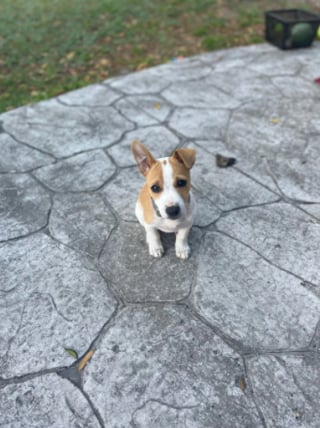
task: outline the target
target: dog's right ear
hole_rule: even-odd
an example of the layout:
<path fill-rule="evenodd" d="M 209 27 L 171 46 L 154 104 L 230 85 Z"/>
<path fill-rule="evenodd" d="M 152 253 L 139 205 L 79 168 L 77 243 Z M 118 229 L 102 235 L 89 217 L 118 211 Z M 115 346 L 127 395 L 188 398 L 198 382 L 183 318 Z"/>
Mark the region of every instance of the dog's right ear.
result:
<path fill-rule="evenodd" d="M 147 175 L 152 166 L 156 161 L 148 150 L 140 141 L 136 140 L 134 140 L 131 145 L 131 149 L 134 157 L 137 163 L 139 169 L 141 173 L 145 176 Z"/>

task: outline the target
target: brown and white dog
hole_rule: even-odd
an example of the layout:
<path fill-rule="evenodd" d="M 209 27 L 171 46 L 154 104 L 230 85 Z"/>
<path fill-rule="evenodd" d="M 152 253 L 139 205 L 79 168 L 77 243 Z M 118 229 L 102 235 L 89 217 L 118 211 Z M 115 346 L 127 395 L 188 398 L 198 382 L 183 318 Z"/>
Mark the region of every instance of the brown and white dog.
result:
<path fill-rule="evenodd" d="M 146 182 L 142 188 L 137 201 L 135 213 L 141 225 L 145 227 L 147 241 L 150 255 L 157 257 L 161 257 L 164 251 L 160 238 L 159 230 L 169 233 L 176 233 L 176 239 L 175 248 L 177 258 L 186 259 L 190 256 L 190 248 L 188 244 L 188 237 L 193 221 L 194 202 L 191 194 L 190 171 L 194 163 L 196 154 L 195 150 L 186 148 L 176 149 L 170 157 L 163 158 L 156 160 L 144 145 L 136 140 L 131 144 L 132 151 L 140 171 L 146 177 Z"/>

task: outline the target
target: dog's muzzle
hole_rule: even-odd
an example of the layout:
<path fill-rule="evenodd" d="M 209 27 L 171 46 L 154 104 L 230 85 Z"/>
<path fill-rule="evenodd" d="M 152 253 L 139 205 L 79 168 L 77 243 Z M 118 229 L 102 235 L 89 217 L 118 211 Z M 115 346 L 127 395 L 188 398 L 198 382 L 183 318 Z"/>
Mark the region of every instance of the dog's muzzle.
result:
<path fill-rule="evenodd" d="M 179 205 L 172 205 L 174 206 L 170 206 L 166 207 L 166 213 L 168 217 L 168 219 L 173 220 L 175 220 L 179 218 L 181 213 L 181 210 Z M 158 207 L 156 203 L 152 197 L 151 199 L 153 208 L 155 212 L 158 217 L 162 218 L 162 216 Z"/>
<path fill-rule="evenodd" d="M 172 206 L 166 207 L 166 213 L 168 216 L 168 218 L 173 220 L 177 219 L 180 215 L 181 212 L 180 207 L 179 205 L 174 205 Z"/>

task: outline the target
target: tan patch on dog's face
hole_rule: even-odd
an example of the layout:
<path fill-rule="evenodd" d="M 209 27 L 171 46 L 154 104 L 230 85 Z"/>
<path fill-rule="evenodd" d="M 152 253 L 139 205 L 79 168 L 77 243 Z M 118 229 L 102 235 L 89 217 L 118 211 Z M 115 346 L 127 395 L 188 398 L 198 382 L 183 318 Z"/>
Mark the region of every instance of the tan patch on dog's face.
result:
<path fill-rule="evenodd" d="M 162 168 L 160 161 L 157 161 L 152 167 L 147 175 L 146 180 L 146 182 L 150 196 L 154 199 L 158 199 L 161 195 L 163 191 L 164 185 L 163 173 Z"/>
<path fill-rule="evenodd" d="M 169 160 L 173 170 L 173 185 L 175 189 L 181 196 L 185 203 L 189 203 L 189 194 L 191 186 L 190 177 L 190 172 L 188 168 L 182 163 L 173 157 L 170 157 Z"/>
<path fill-rule="evenodd" d="M 141 190 L 140 194 L 139 195 L 139 201 L 141 205 L 143 208 L 143 212 L 144 220 L 147 224 L 151 224 L 153 222 L 155 214 L 153 209 L 149 189 L 148 191 L 147 183 L 145 183 Z"/>
<path fill-rule="evenodd" d="M 152 167 L 146 177 L 146 182 L 143 187 L 140 193 L 139 198 L 140 203 L 143 207 L 143 211 L 144 219 L 147 224 L 151 224 L 154 220 L 155 214 L 151 199 L 152 198 L 156 200 L 161 196 L 163 189 L 163 177 L 161 164 L 158 160 Z M 160 190 L 159 192 L 152 191 L 153 186 L 158 186 Z"/>

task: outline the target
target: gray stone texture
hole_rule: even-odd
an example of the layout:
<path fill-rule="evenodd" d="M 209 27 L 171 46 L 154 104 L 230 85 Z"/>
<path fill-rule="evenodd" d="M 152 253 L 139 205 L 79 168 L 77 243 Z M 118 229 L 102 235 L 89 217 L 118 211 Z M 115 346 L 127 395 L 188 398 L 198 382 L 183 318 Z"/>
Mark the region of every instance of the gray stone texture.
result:
<path fill-rule="evenodd" d="M 1 342 L 0 377 L 7 378 L 71 363 L 72 359 L 65 349 L 70 347 L 80 354 L 84 353 L 104 323 L 111 315 L 115 307 L 115 301 L 111 295 L 105 282 L 89 260 L 84 259 L 71 249 L 54 241 L 45 234 L 37 234 L 26 238 L 0 245 L 1 301 L 0 305 L 1 317 L 5 327 L 1 332 Z M 7 327 L 5 319 L 10 320 Z"/>
<path fill-rule="evenodd" d="M 0 114 L 0 426 L 13 428 L 28 427 L 172 428 L 234 428 L 319 428 L 320 277 L 318 268 L 320 256 L 320 201 L 319 172 L 320 144 L 319 86 L 314 82 L 320 71 L 319 42 L 311 48 L 284 52 L 266 44 L 216 51 L 107 80 L 34 105 Z M 134 215 L 135 203 L 144 181 L 135 164 L 129 147 L 135 138 L 143 142 L 157 158 L 170 155 L 176 147 L 193 147 L 198 153 L 192 172 L 192 193 L 196 203 L 195 221 L 189 239 L 192 252 L 188 261 L 175 258 L 175 234 L 160 234 L 166 251 L 161 259 L 149 257 L 144 231 Z M 217 154 L 237 159 L 233 166 L 221 169 L 216 163 Z"/>
<path fill-rule="evenodd" d="M 144 177 L 139 172 L 137 167 L 128 168 L 122 169 L 113 180 L 108 183 L 102 188 L 100 192 L 112 205 L 118 215 L 122 220 L 135 222 L 137 220 L 135 216 L 135 204 L 139 194 L 139 190 L 143 185 L 145 181 Z"/>
<path fill-rule="evenodd" d="M 320 277 L 317 265 L 320 255 L 320 248 L 319 244 L 320 236 L 320 230 L 319 223 L 312 217 L 290 204 L 282 203 L 261 207 L 251 207 L 223 218 L 217 224 L 219 230 L 224 231 L 249 246 L 255 251 L 271 262 L 275 265 L 304 279 L 313 283 L 319 287 L 320 283 Z"/>
<path fill-rule="evenodd" d="M 229 149 L 236 150 L 240 156 L 251 159 L 241 166 L 244 171 L 266 185 L 270 186 L 270 176 L 274 180 L 279 191 L 289 198 L 311 202 L 319 202 L 319 195 L 317 157 L 317 144 L 319 140 L 320 120 L 317 114 L 319 100 L 308 97 L 302 97 L 298 100 L 279 96 L 280 97 L 255 101 L 244 105 L 232 114 L 226 138 L 226 144 Z M 307 81 L 305 86 L 312 84 Z M 314 83 L 313 89 L 318 89 Z"/>
<path fill-rule="evenodd" d="M 41 166 L 52 163 L 54 160 L 54 158 L 48 155 L 44 154 L 25 145 L 19 143 L 9 135 L 3 132 L 0 136 L 1 155 L 0 160 L 0 173 L 26 172 Z"/>
<path fill-rule="evenodd" d="M 236 241 L 220 234 L 210 232 L 205 237 L 204 244 L 200 252 L 197 275 L 192 297 L 195 306 L 211 323 L 229 336 L 249 348 L 282 349 L 295 349 L 308 345 L 312 338 L 319 319 L 320 301 L 309 291 L 301 287 L 301 280 L 271 265 L 253 251 Z M 281 313 L 281 322 L 278 321 Z"/>
<path fill-rule="evenodd" d="M 54 238 L 68 246 L 84 253 L 92 257 L 97 257 L 115 225 L 116 221 L 110 209 L 106 204 L 101 195 L 95 194 L 73 194 L 67 193 L 55 195 L 49 223 L 49 229 L 51 234 Z"/>
<path fill-rule="evenodd" d="M 142 129 L 140 129 L 127 133 L 120 143 L 110 148 L 108 152 L 116 162 L 118 166 L 123 167 L 136 165 L 135 161 L 131 152 L 131 142 L 137 139 L 147 147 L 150 148 L 152 155 L 156 158 L 167 156 L 169 156 L 179 144 L 179 139 L 164 126 L 152 126 Z"/>
<path fill-rule="evenodd" d="M 195 272 L 201 234 L 195 229 L 188 240 L 195 256 L 184 262 L 175 257 L 174 235 L 163 233 L 162 238 L 166 254 L 160 260 L 148 256 L 148 250 L 145 240 L 145 232 L 139 224 L 129 223 L 123 223 L 111 236 L 103 250 L 99 261 L 101 273 L 112 286 L 113 290 L 125 300 L 131 302 L 156 301 L 171 301 L 180 300 L 189 295 L 195 276 Z"/>
<path fill-rule="evenodd" d="M 163 92 L 163 96 L 174 105 L 182 107 L 197 108 L 234 108 L 238 107 L 240 103 L 231 95 L 225 92 L 218 83 L 218 85 L 212 84 L 209 79 L 197 80 L 187 83 L 183 82 L 180 82 L 170 85 L 170 87 Z"/>
<path fill-rule="evenodd" d="M 40 168 L 34 174 L 42 183 L 55 192 L 77 192 L 95 190 L 102 186 L 107 181 L 111 178 L 114 173 L 116 168 L 106 154 L 103 151 L 99 150 L 79 154 L 51 165 Z"/>
<path fill-rule="evenodd" d="M 32 106 L 23 107 L 4 114 L 2 118 L 5 131 L 13 135 L 16 139 L 42 151 L 60 158 L 68 156 L 92 149 L 101 148 L 105 147 L 119 140 L 123 133 L 133 128 L 133 124 L 127 120 L 112 107 L 69 106 L 61 103 L 56 99 L 52 99 Z"/>
<path fill-rule="evenodd" d="M 170 81 L 166 79 L 158 68 L 153 68 L 148 70 L 143 70 L 139 72 L 129 74 L 123 77 L 112 79 L 110 83 L 111 88 L 118 90 L 125 94 L 129 95 L 146 94 L 158 94 L 169 85 Z"/>
<path fill-rule="evenodd" d="M 141 127 L 146 126 L 155 125 L 165 120 L 171 112 L 171 108 L 169 104 L 162 98 L 158 96 L 146 95 L 135 95 L 133 96 L 129 96 L 118 101 L 115 106 L 125 117 L 136 124 L 136 125 Z"/>
<path fill-rule="evenodd" d="M 192 184 L 200 193 L 204 195 L 218 207 L 221 211 L 228 211 L 233 209 L 247 206 L 253 204 L 259 204 L 271 202 L 277 200 L 278 196 L 264 188 L 234 168 L 219 168 L 216 164 L 216 157 L 207 151 L 198 146 L 193 146 L 189 145 L 197 150 L 197 166 L 192 173 Z M 214 151 L 215 141 L 210 143 L 211 151 Z M 218 144 L 216 153 L 221 153 Z"/>
<path fill-rule="evenodd" d="M 115 326 L 110 328 L 100 344 L 100 351 L 96 356 L 85 375 L 84 388 L 89 395 L 97 397 L 96 403 L 106 426 L 133 426 L 146 427 L 152 425 L 163 428 L 169 426 L 186 427 L 262 427 L 250 390 L 241 391 L 237 380 L 245 374 L 240 357 L 207 327 L 193 317 L 182 307 L 147 306 L 147 307 L 132 307 L 125 310 L 119 315 Z"/>
<path fill-rule="evenodd" d="M 0 176 L 0 241 L 3 241 L 27 235 L 40 229 L 46 226 L 48 219 L 48 215 L 51 204 L 50 197 L 44 189 L 31 177 L 25 174 L 9 174 Z"/>
<path fill-rule="evenodd" d="M 286 355 L 254 357 L 248 360 L 249 372 L 252 377 L 253 394 L 257 397 L 257 402 L 267 422 L 268 427 L 298 428 L 302 427 L 315 428 L 319 426 L 320 411 L 319 410 L 320 388 L 320 376 L 318 355 Z"/>
<path fill-rule="evenodd" d="M 55 374 L 50 374 L 45 376 L 33 379 L 17 385 L 15 384 L 10 385 L 0 391 L 0 426 L 8 428 L 26 427 L 31 428 L 37 428 L 52 427 L 59 428 L 63 427 L 78 428 L 96 428 L 100 427 L 97 418 L 85 399 L 79 390 L 66 380 L 60 378 Z"/>
<path fill-rule="evenodd" d="M 175 110 L 169 122 L 171 128 L 183 136 L 192 139 L 206 139 L 210 140 L 225 138 L 226 127 L 231 113 L 226 110 L 218 109 L 197 109 L 192 107 L 184 108 L 184 107 Z"/>
<path fill-rule="evenodd" d="M 108 87 L 101 84 L 96 84 L 94 85 L 90 85 L 86 87 L 69 92 L 60 96 L 59 96 L 58 100 L 64 104 L 72 106 L 90 106 L 95 107 L 108 106 L 112 104 L 121 97 L 121 94 Z"/>

